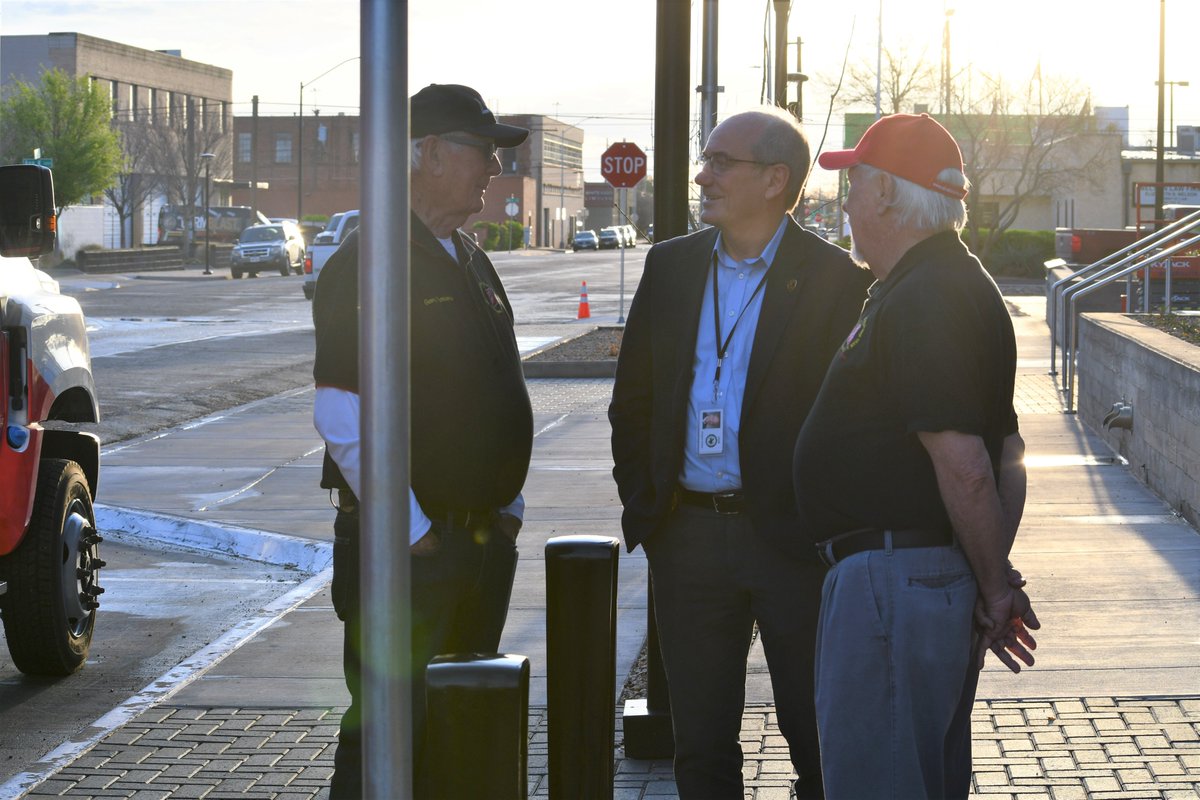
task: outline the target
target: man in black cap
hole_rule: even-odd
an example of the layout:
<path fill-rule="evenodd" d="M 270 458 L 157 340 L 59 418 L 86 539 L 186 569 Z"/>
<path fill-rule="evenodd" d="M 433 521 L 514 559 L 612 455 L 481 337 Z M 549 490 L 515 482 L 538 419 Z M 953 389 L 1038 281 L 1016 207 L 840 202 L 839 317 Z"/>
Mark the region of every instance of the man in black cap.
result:
<path fill-rule="evenodd" d="M 411 484 L 409 488 L 411 575 L 414 797 L 430 796 L 423 756 L 425 667 L 435 655 L 459 652 L 497 652 L 506 616 L 517 559 L 515 543 L 525 506 L 520 494 L 528 469 L 532 443 L 532 414 L 515 339 L 511 307 L 490 259 L 458 227 L 483 208 L 483 195 L 492 177 L 501 173 L 496 147 L 515 147 L 525 140 L 529 130 L 498 123 L 477 92 L 465 86 L 432 84 L 411 98 L 411 285 L 408 321 L 411 326 Z M 321 485 L 337 492 L 332 603 L 344 624 L 344 672 L 352 702 L 342 720 L 330 795 L 334 800 L 362 796 L 361 705 L 361 631 L 358 561 L 359 508 L 358 237 L 355 232 L 329 260 L 318 281 L 313 308 L 316 339 L 314 423 L 327 445 Z"/>

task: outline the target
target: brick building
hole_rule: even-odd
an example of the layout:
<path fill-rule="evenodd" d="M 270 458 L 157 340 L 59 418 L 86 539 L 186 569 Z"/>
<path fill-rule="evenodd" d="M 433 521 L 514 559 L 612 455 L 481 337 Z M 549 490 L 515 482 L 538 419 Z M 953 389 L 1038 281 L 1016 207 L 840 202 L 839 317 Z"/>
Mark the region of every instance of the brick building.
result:
<path fill-rule="evenodd" d="M 269 217 L 329 216 L 335 213 L 360 208 L 361 146 L 359 117 L 346 115 L 326 116 L 315 113 L 300 122 L 296 116 L 236 116 L 234 122 L 233 180 L 238 187 L 233 192 L 233 204 L 253 206 Z M 303 195 L 297 188 L 303 180 Z"/>

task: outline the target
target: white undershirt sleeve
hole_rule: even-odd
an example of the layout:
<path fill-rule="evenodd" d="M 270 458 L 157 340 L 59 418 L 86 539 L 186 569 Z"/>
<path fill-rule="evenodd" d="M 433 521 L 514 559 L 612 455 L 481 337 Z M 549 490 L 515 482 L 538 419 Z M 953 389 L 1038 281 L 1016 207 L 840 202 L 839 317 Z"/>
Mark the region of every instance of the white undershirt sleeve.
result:
<path fill-rule="evenodd" d="M 326 443 L 330 455 L 356 496 L 361 498 L 360 411 L 360 399 L 358 394 L 334 387 L 317 387 L 314 403 L 314 426 Z M 409 492 L 410 514 L 410 544 L 415 543 L 429 531 L 432 523 L 420 506 L 410 486 Z"/>

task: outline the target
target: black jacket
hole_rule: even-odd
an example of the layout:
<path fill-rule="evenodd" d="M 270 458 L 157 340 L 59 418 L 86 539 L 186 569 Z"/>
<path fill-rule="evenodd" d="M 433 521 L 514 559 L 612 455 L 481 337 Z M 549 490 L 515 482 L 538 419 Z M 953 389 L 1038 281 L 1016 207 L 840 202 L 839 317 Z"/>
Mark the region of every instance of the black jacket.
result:
<path fill-rule="evenodd" d="M 854 265 L 844 251 L 790 221 L 769 273 L 747 376 L 739 440 L 744 493 L 755 529 L 784 552 L 812 558 L 809 540 L 799 534 L 792 479 L 792 454 L 797 435 L 816 396 L 830 360 L 858 318 L 872 275 Z M 612 425 L 613 472 L 624 507 L 622 524 L 626 546 L 631 550 L 654 533 L 673 509 L 685 444 L 686 418 L 699 316 L 718 230 L 709 229 L 655 245 L 648 254 L 643 275 L 632 303 L 622 343 L 609 418 Z"/>

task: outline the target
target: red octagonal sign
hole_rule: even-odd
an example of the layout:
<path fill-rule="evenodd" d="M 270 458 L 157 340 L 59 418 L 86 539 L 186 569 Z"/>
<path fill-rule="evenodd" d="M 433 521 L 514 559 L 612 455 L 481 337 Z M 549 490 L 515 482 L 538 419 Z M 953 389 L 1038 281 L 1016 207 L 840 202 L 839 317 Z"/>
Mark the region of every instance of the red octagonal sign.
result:
<path fill-rule="evenodd" d="M 614 188 L 631 188 L 645 178 L 647 171 L 647 159 L 645 154 L 635 143 L 619 142 L 609 147 L 601 157 L 601 174 Z"/>

